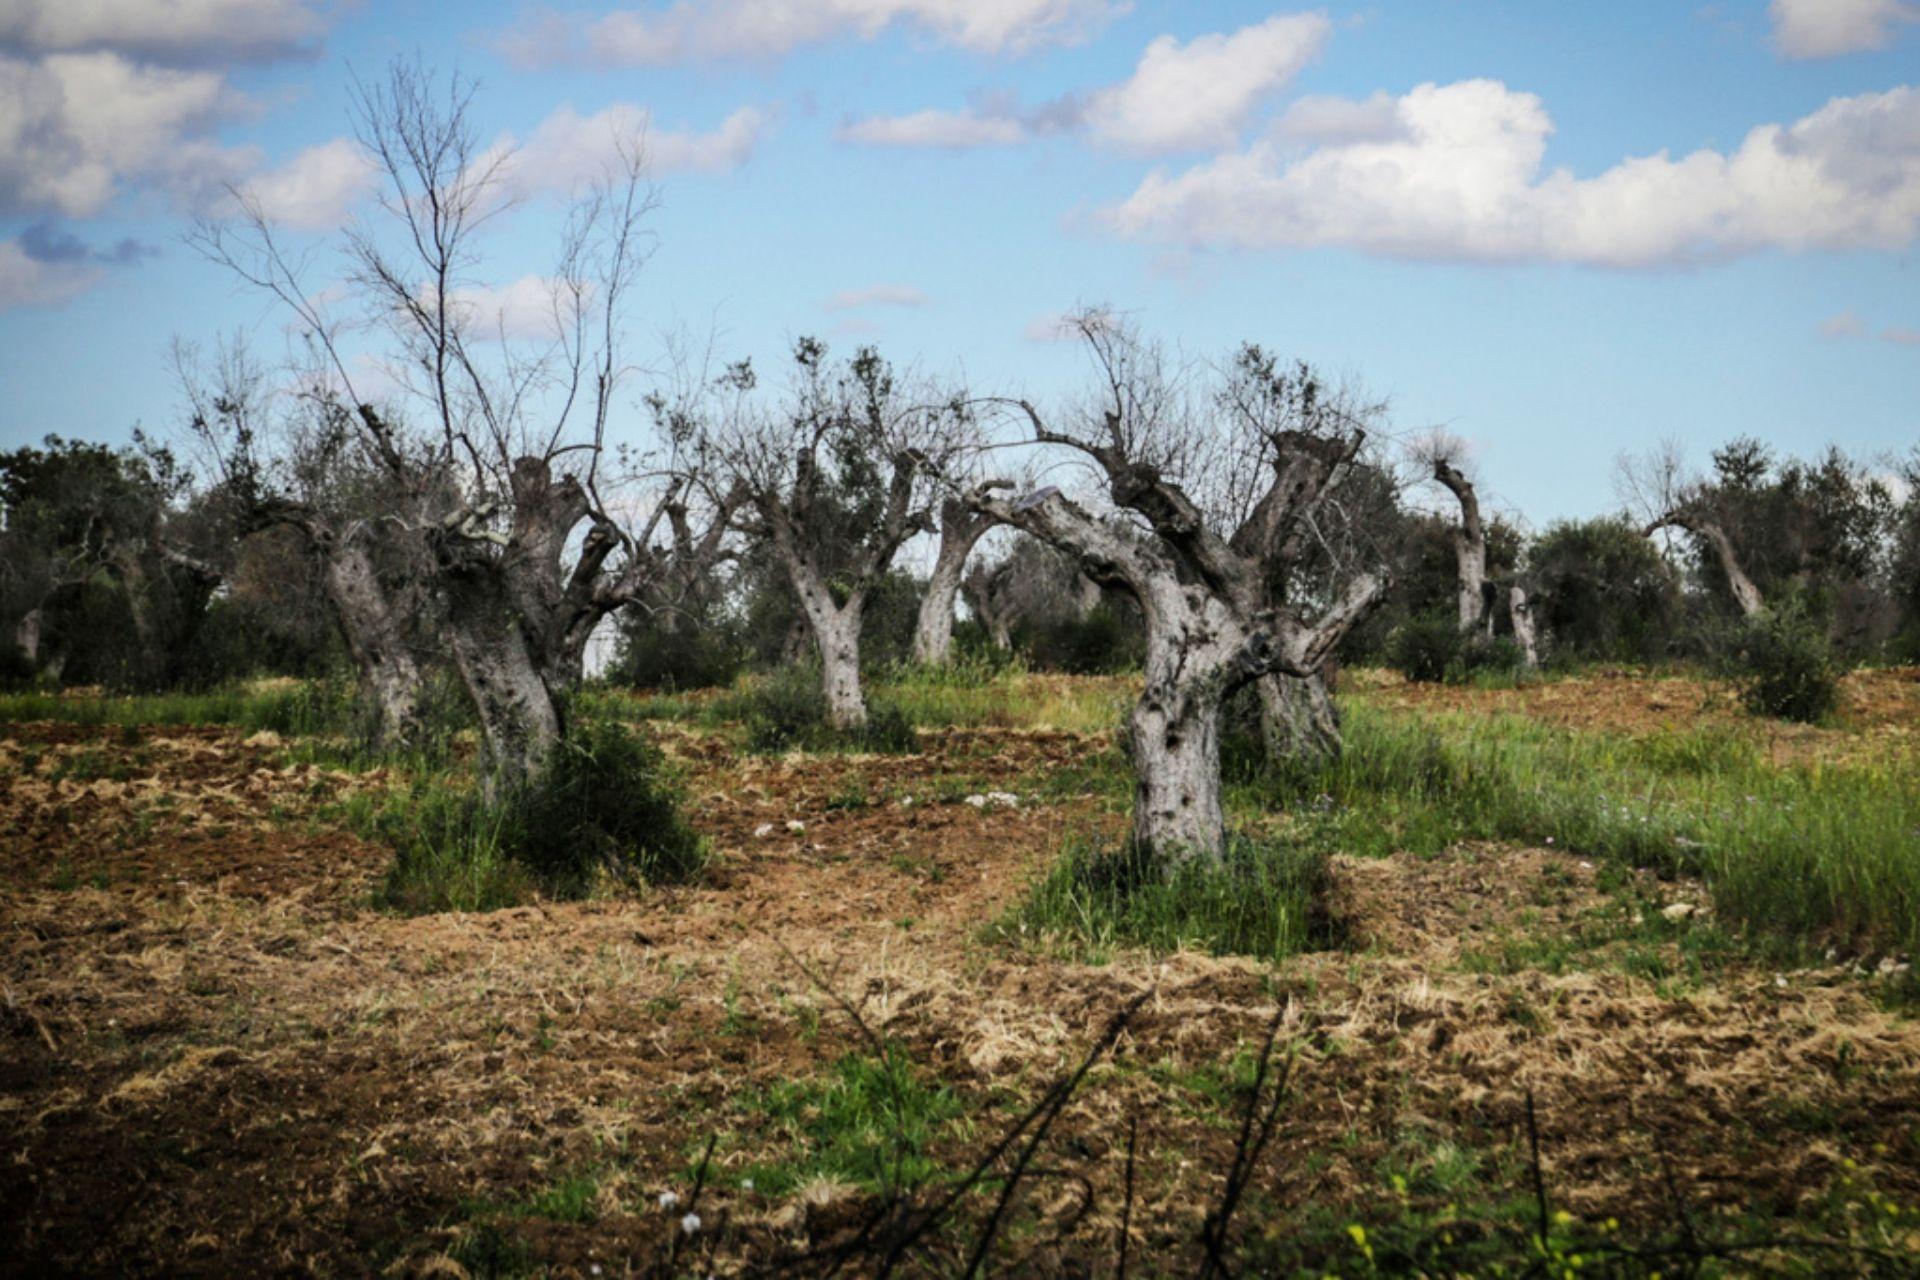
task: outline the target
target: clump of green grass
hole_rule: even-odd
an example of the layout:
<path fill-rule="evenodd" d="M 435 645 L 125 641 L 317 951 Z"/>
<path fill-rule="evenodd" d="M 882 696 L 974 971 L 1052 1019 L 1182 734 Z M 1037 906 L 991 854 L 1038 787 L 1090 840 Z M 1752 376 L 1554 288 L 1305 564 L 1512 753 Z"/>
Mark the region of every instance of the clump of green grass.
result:
<path fill-rule="evenodd" d="M 1525 841 L 1707 880 L 1720 918 L 1792 939 L 1820 940 L 1855 949 L 1920 949 L 1920 781 L 1911 764 L 1767 766 L 1754 749 L 1715 729 L 1646 738 L 1571 732 L 1523 718 L 1387 712 L 1357 704 L 1347 709 L 1345 750 L 1340 758 L 1275 769 L 1260 783 L 1234 789 L 1235 802 L 1292 809 L 1305 839 L 1351 853 L 1434 853 L 1462 839 Z"/>
<path fill-rule="evenodd" d="M 866 725 L 856 730 L 837 730 L 828 723 L 828 703 L 817 671 L 794 667 L 767 678 L 752 688 L 742 707 L 749 749 L 760 754 L 777 754 L 792 750 L 909 753 L 918 749 L 918 738 L 907 712 L 887 701 L 872 696 L 868 700 Z"/>
<path fill-rule="evenodd" d="M 931 1150 L 945 1136 L 963 1136 L 965 1101 L 946 1085 L 926 1080 L 903 1048 L 889 1041 L 880 1051 L 848 1053 L 821 1076 L 780 1082 L 743 1097 L 736 1105 L 772 1124 L 778 1137 L 793 1146 L 788 1157 L 749 1163 L 738 1170 L 760 1192 L 780 1196 L 820 1179 L 850 1185 L 872 1193 L 907 1193 L 940 1174 L 943 1166 Z"/>
<path fill-rule="evenodd" d="M 996 937 L 1037 940 L 1093 962 L 1102 962 L 1118 948 L 1131 946 L 1166 952 L 1187 948 L 1275 960 L 1333 942 L 1339 931 L 1325 909 L 1330 877 L 1326 853 L 1300 842 L 1233 837 L 1220 861 L 1199 858 L 1170 862 L 1138 850 L 1083 837 L 1069 840 L 1048 874 L 1035 885 L 1024 900 L 991 926 Z"/>
<path fill-rule="evenodd" d="M 384 905 L 412 914 L 436 911 L 487 911 L 525 901 L 536 892 L 563 898 L 584 897 L 606 882 L 683 883 L 699 877 L 708 862 L 709 846 L 682 817 L 680 795 L 660 750 L 618 721 L 578 721 L 542 776 L 493 804 L 443 777 L 431 777 L 390 793 L 366 811 L 347 815 L 394 844 L 396 854 L 379 896 Z"/>

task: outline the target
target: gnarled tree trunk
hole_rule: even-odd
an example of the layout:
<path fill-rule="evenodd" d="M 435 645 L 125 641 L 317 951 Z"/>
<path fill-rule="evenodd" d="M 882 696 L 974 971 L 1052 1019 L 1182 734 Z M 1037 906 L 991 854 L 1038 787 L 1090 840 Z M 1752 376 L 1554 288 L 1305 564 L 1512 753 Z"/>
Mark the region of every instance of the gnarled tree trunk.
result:
<path fill-rule="evenodd" d="M 1486 573 L 1487 547 L 1485 530 L 1475 488 L 1464 474 L 1443 457 L 1434 461 L 1434 476 L 1453 493 L 1460 507 L 1462 521 L 1451 531 L 1457 569 L 1458 628 L 1464 636 L 1484 629 L 1491 635 L 1491 616 L 1486 607 Z"/>
<path fill-rule="evenodd" d="M 1680 528 L 1704 540 L 1713 551 L 1734 598 L 1744 617 L 1752 618 L 1764 612 L 1764 600 L 1757 586 L 1743 568 L 1731 540 L 1720 525 L 1700 512 L 1683 506 L 1661 516 L 1643 529 L 1643 536 L 1649 536 L 1661 529 L 1670 526 Z"/>
<path fill-rule="evenodd" d="M 942 505 L 940 541 L 932 574 L 919 609 L 913 644 L 913 659 L 922 664 L 941 665 L 950 659 L 955 600 L 960 590 L 966 560 L 980 538 L 999 522 L 988 515 L 972 512 L 960 501 L 951 498 Z"/>
<path fill-rule="evenodd" d="M 506 603 L 507 593 L 496 564 L 479 561 L 453 567 L 446 575 L 448 615 L 447 623 L 456 665 L 480 723 L 489 763 L 483 778 L 483 794 L 495 801 L 533 779 L 545 768 L 565 730 L 559 706 L 514 611 Z"/>
<path fill-rule="evenodd" d="M 1338 759 L 1342 746 L 1340 720 L 1325 677 L 1320 671 L 1302 678 L 1273 673 L 1256 681 L 1263 746 L 1270 761 L 1292 760 L 1311 761 Z"/>
<path fill-rule="evenodd" d="M 1219 859 L 1224 853 L 1225 832 L 1220 779 L 1220 732 L 1221 682 L 1217 679 L 1182 678 L 1178 661 L 1151 662 L 1140 699 L 1128 715 L 1129 749 L 1135 777 L 1131 846 L 1171 861 L 1193 858 Z"/>
<path fill-rule="evenodd" d="M 331 542 L 323 557 L 323 576 L 327 597 L 360 677 L 363 693 L 374 716 L 375 746 L 390 746 L 411 740 L 419 728 L 424 682 L 400 620 L 381 583 L 372 555 L 359 538 Z"/>

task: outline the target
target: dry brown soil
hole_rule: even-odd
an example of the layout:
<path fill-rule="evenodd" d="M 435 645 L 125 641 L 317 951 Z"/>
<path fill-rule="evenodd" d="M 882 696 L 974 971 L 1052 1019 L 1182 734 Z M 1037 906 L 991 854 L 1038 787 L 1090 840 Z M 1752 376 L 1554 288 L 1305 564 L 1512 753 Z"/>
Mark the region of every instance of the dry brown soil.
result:
<path fill-rule="evenodd" d="M 977 811 L 941 787 L 957 771 L 1018 794 L 1101 745 L 1070 734 L 983 730 L 931 734 L 911 758 L 741 758 L 718 735 L 661 730 L 689 771 L 694 818 L 718 849 L 717 874 L 703 887 L 484 914 L 396 918 L 368 905 L 387 855 L 313 817 L 345 789 L 383 780 L 286 765 L 276 743 L 209 728 L 139 733 L 28 724 L 0 737 L 0 1249 L 0 1273 L 463 1274 L 481 1205 L 524 1202 L 578 1170 L 597 1178 L 595 1221 L 513 1220 L 531 1262 L 560 1275 L 617 1274 L 658 1261 L 675 1227 L 654 1197 L 679 1188 L 710 1133 L 729 1131 L 720 1165 L 754 1159 L 758 1118 L 737 1099 L 821 1072 L 860 1043 L 839 999 L 967 1100 L 974 1121 L 942 1139 L 955 1165 L 974 1157 L 1141 991 L 1148 1001 L 1064 1114 L 994 1266 L 997 1274 L 1108 1274 L 1123 1206 L 1126 1125 L 1140 1124 L 1132 1249 L 1172 1274 L 1191 1270 L 1201 1216 L 1219 1195 L 1235 1121 L 1192 1083 L 1260 1040 L 1275 1015 L 1298 1054 L 1293 1099 L 1254 1184 L 1263 1221 L 1381 1195 L 1381 1163 L 1411 1148 L 1519 1152 L 1530 1092 L 1556 1204 L 1645 1224 L 1668 1210 L 1655 1170 L 1670 1160 L 1691 1202 L 1794 1215 L 1851 1161 L 1896 1199 L 1920 1198 L 1920 1031 L 1846 973 L 1737 967 L 1675 990 L 1616 971 L 1479 973 L 1460 959 L 1513 927 L 1548 934 L 1605 905 L 1590 865 L 1545 849 L 1460 848 L 1434 860 L 1339 861 L 1337 897 L 1355 943 L 1272 971 L 1246 960 L 1133 954 L 1090 966 L 980 937 L 1071 828 L 1114 821 L 1091 796 Z M 721 1167 L 701 1206 L 705 1227 L 682 1257 L 721 1274 L 763 1271 L 843 1233 L 862 1197 L 829 1182 L 780 1198 L 738 1188 Z M 1649 885 L 1650 898 L 1705 902 L 1697 885 Z M 878 802 L 832 808 L 856 789 Z"/>

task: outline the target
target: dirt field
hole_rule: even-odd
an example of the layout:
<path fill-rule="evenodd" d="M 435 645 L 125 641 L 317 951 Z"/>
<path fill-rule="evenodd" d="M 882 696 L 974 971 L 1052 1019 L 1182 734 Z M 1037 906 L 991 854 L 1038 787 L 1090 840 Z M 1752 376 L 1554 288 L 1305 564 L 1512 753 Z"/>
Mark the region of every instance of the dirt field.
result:
<path fill-rule="evenodd" d="M 689 1274 L 827 1271 L 821 1249 L 848 1238 L 875 1197 L 809 1154 L 830 1136 L 778 1103 L 797 1082 L 828 1080 L 870 1032 L 900 1046 L 951 1117 L 929 1131 L 928 1151 L 947 1168 L 969 1168 L 1136 996 L 1145 1000 L 1060 1114 L 989 1260 L 993 1274 L 1112 1275 L 1125 1218 L 1132 1275 L 1193 1273 L 1234 1154 L 1246 1076 L 1271 1025 L 1295 1057 L 1287 1100 L 1232 1231 L 1253 1258 L 1357 1274 L 1393 1268 L 1379 1223 L 1454 1231 L 1475 1215 L 1533 1214 L 1528 1098 L 1552 1209 L 1645 1236 L 1721 1212 L 1786 1229 L 1883 1212 L 1919 1248 L 1907 1211 L 1920 1201 L 1920 1026 L 1879 1004 L 1873 984 L 1838 968 L 1785 972 L 1738 959 L 1697 974 L 1682 954 L 1686 930 L 1712 908 L 1700 886 L 1612 872 L 1547 848 L 1458 847 L 1438 859 L 1338 860 L 1336 902 L 1349 945 L 1270 969 L 1240 959 L 1122 954 L 1096 966 L 981 935 L 1071 831 L 1116 823 L 1112 807 L 1059 783 L 1105 743 L 1094 736 L 992 729 L 925 732 L 918 756 L 744 758 L 719 734 L 661 725 L 661 738 L 688 770 L 693 817 L 719 853 L 703 887 L 470 916 L 393 917 L 368 905 L 388 854 L 339 831 L 325 806 L 384 777 L 288 765 L 278 741 L 207 728 L 143 731 L 15 724 L 0 739 L 0 1195 L 0 1272 L 625 1275 L 666 1265 Z M 1570 683 L 1522 693 L 1443 694 L 1471 709 L 1521 709 L 1585 724 L 1629 703 Z M 1864 681 L 1865 733 L 1901 738 L 1920 703 L 1911 672 Z M 1686 722 L 1708 695 L 1661 685 L 1621 714 Z M 925 1254 L 905 1269 L 957 1273 L 956 1256 Z M 966 801 L 992 789 L 1020 797 L 1016 806 Z"/>

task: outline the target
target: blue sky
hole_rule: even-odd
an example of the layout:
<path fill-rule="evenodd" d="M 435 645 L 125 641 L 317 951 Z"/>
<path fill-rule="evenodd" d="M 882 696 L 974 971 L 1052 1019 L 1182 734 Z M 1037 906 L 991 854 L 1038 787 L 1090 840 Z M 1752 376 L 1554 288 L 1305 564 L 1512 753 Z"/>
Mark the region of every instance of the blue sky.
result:
<path fill-rule="evenodd" d="M 803 332 L 966 375 L 981 390 L 1060 391 L 1083 372 L 1074 349 L 1046 338 L 1047 318 L 1080 303 L 1110 302 L 1197 356 L 1249 339 L 1358 377 L 1392 400 L 1399 430 L 1441 425 L 1472 442 L 1485 489 L 1535 523 L 1612 508 L 1612 458 L 1677 435 L 1695 456 L 1741 432 L 1805 453 L 1833 441 L 1866 456 L 1920 443 L 1920 5 L 1899 0 L 1615 1 L 1605 5 L 1397 2 L 1323 6 L 1099 0 L 722 0 L 546 10 L 511 2 L 450 7 L 404 0 L 0 0 L 0 445 L 53 433 L 112 440 L 179 420 L 167 343 L 243 329 L 275 343 L 282 318 L 181 243 L 192 215 L 219 211 L 229 182 L 267 194 L 314 256 L 316 287 L 339 275 L 321 229 L 367 207 L 348 136 L 347 82 L 407 53 L 481 78 L 480 133 L 527 143 L 530 198 L 491 238 L 484 284 L 505 285 L 547 268 L 561 186 L 591 160 L 601 111 L 644 109 L 659 163 L 658 247 L 634 304 L 636 342 L 675 325 L 718 326 L 725 349 L 769 361 Z"/>

